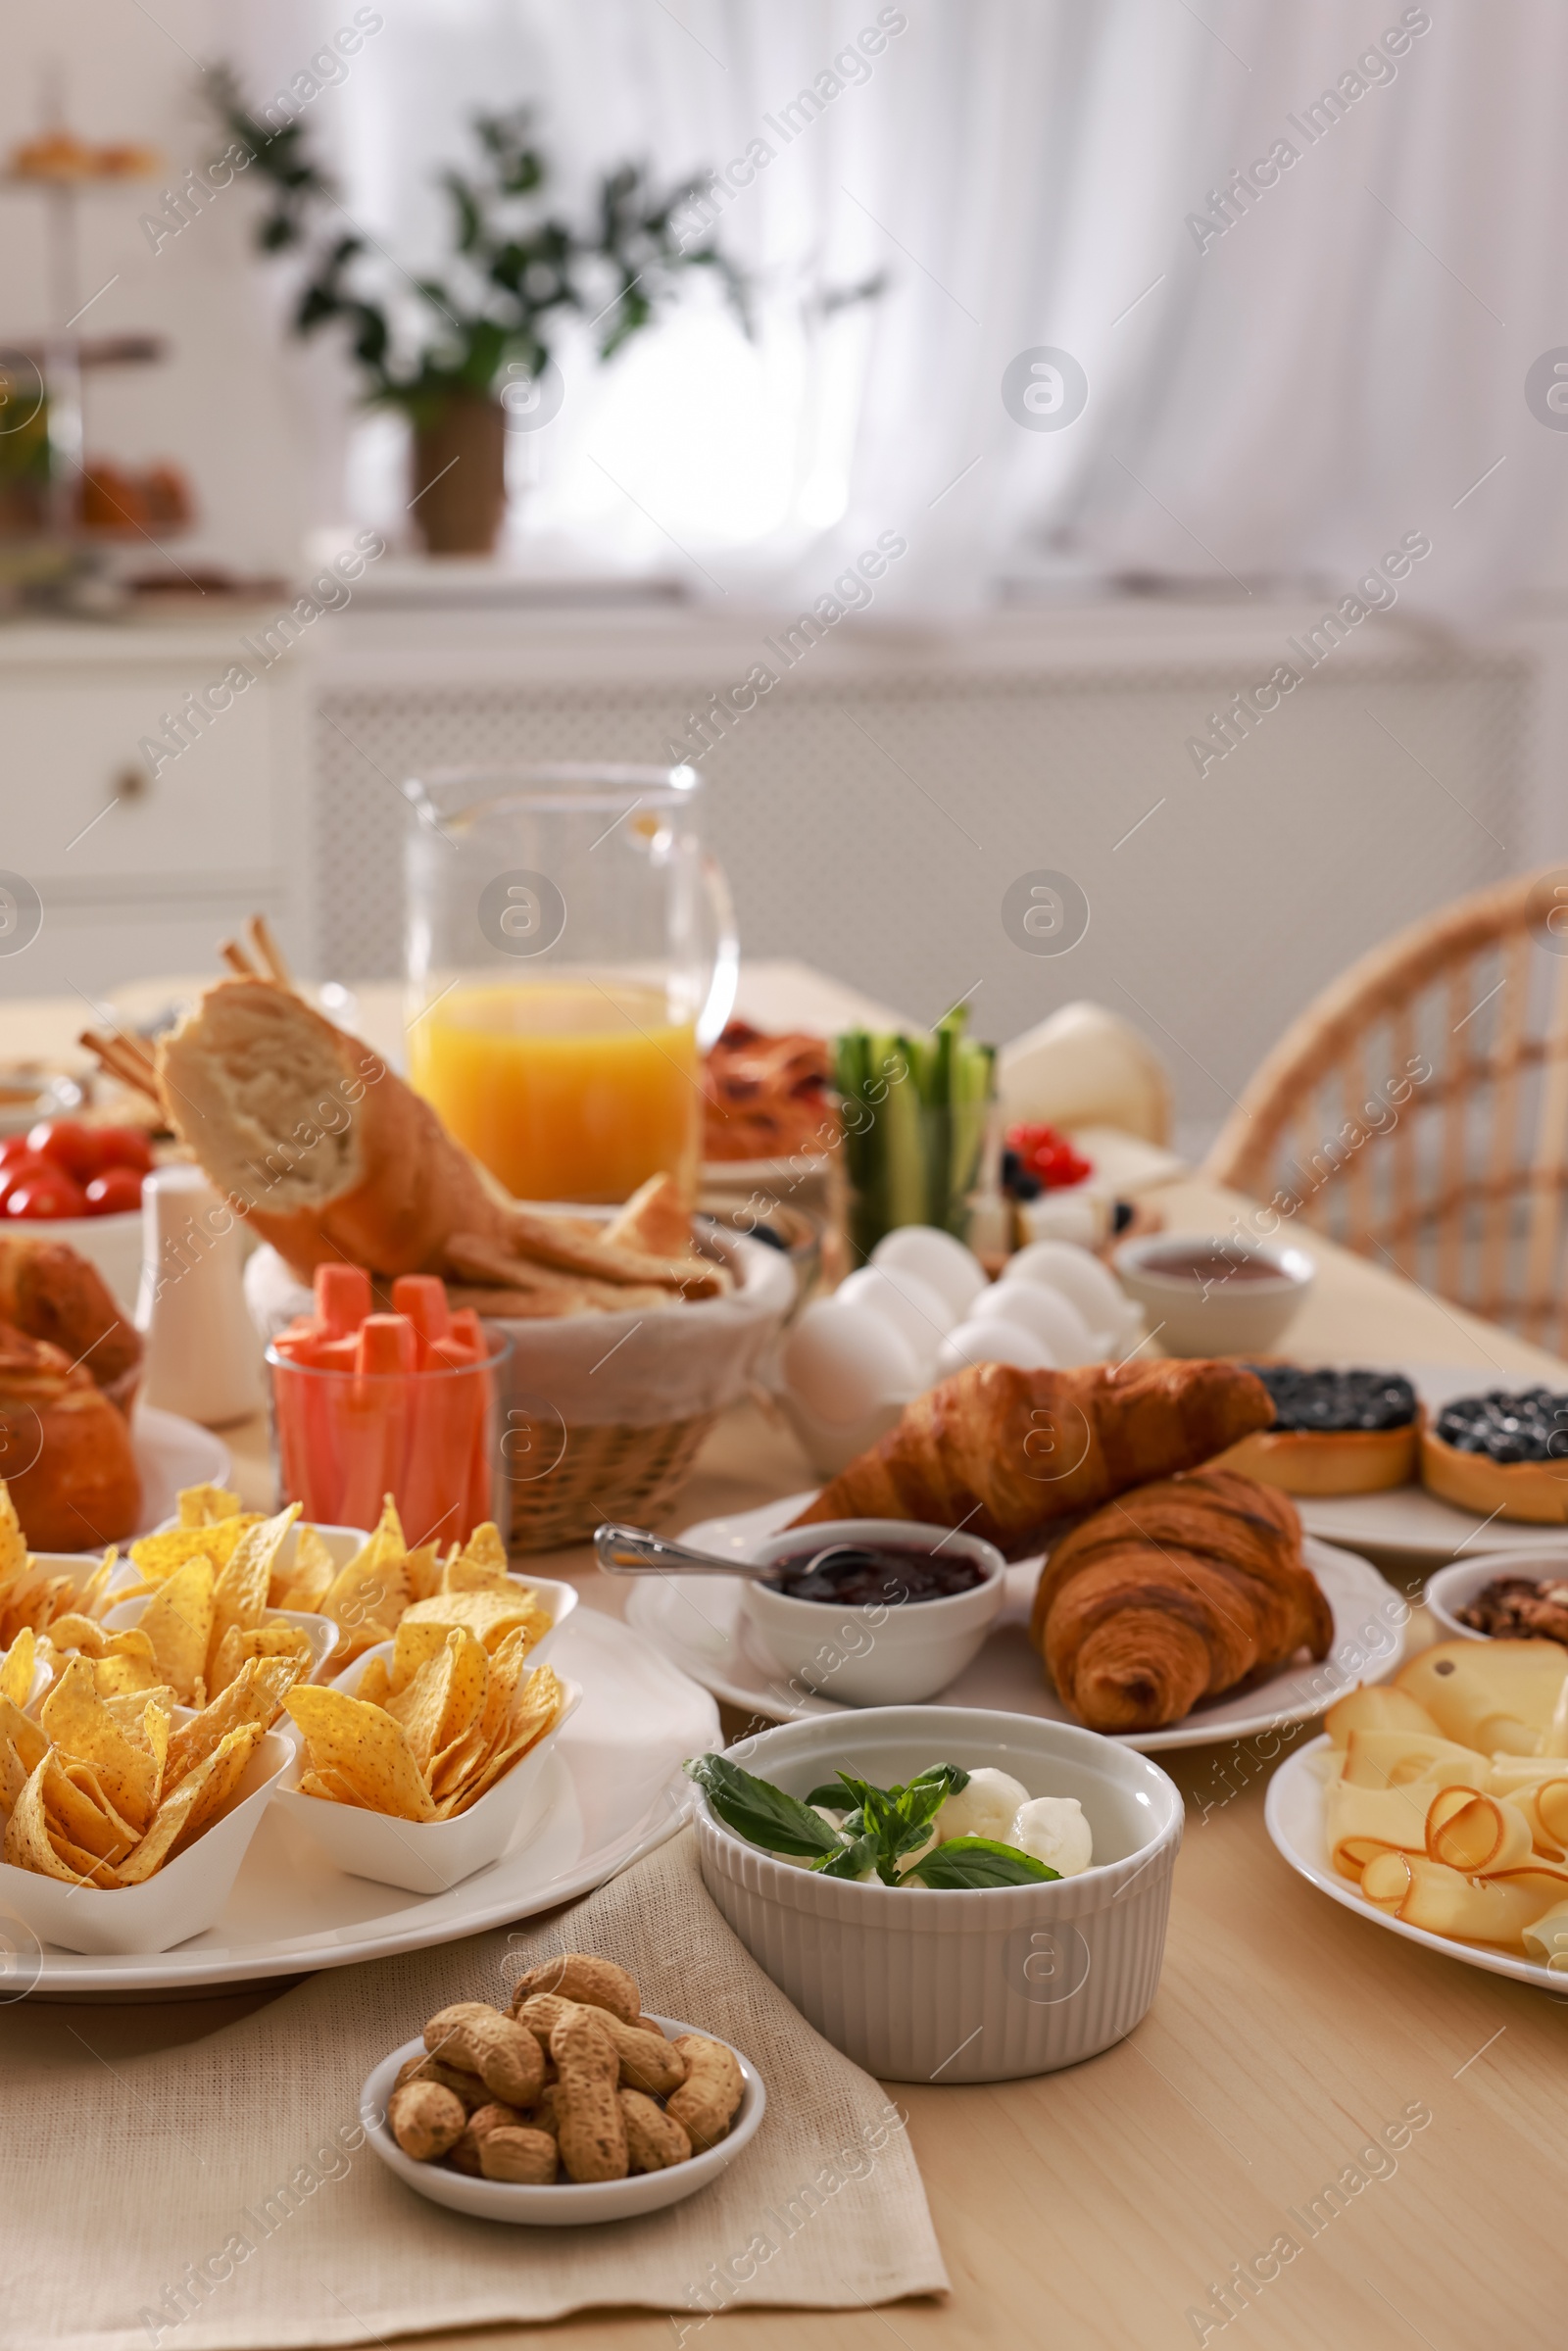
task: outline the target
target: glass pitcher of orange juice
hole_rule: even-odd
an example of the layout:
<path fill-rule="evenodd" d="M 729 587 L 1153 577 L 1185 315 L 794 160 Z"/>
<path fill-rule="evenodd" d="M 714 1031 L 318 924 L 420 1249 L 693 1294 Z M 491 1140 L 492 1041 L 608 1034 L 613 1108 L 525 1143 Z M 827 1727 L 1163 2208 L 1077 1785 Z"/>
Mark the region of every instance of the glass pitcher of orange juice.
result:
<path fill-rule="evenodd" d="M 702 779 L 693 767 L 561 765 L 439 771 L 404 785 L 414 812 L 407 845 L 409 1078 L 458 1139 L 518 1199 L 619 1202 L 652 1173 L 669 1171 L 695 1200 L 703 1118 L 701 1055 L 722 1027 L 734 999 L 738 956 L 729 892 L 716 861 L 703 851 L 697 817 Z"/>

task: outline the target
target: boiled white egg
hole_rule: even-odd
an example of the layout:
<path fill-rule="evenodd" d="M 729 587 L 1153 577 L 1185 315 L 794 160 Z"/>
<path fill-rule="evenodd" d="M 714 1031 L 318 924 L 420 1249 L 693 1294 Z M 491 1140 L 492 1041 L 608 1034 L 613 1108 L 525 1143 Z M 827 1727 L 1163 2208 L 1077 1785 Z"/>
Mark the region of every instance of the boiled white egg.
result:
<path fill-rule="evenodd" d="M 1064 1878 L 1079 1874 L 1091 1865 L 1093 1856 L 1092 1831 L 1077 1798 L 1048 1796 L 1023 1802 L 1002 1840 L 1052 1868 Z"/>
<path fill-rule="evenodd" d="M 1008 1277 L 996 1285 L 982 1302 L 983 1319 L 1015 1323 L 1046 1344 L 1055 1364 L 1064 1367 L 1093 1361 L 1099 1353 L 1091 1327 L 1069 1298 L 1040 1282 L 1016 1281 Z"/>
<path fill-rule="evenodd" d="M 1047 1286 L 1072 1302 L 1092 1332 L 1118 1330 L 1126 1317 L 1129 1300 L 1109 1270 L 1090 1251 L 1064 1241 L 1043 1240 L 1025 1246 L 1006 1263 L 1005 1283 L 1025 1282 Z"/>
<path fill-rule="evenodd" d="M 946 1379 L 971 1365 L 997 1361 L 1030 1371 L 1060 1368 L 1046 1344 L 1019 1323 L 978 1317 L 964 1322 L 945 1340 L 937 1359 L 937 1377 Z"/>
<path fill-rule="evenodd" d="M 966 1787 L 948 1798 L 937 1814 L 933 1824 L 938 1843 L 964 1837 L 981 1837 L 1004 1842 L 1010 1841 L 1009 1833 L 1018 1814 L 1030 1802 L 1027 1789 L 1012 1777 L 994 1767 L 981 1767 L 970 1774 Z"/>
<path fill-rule="evenodd" d="M 833 1296 L 844 1303 L 877 1312 L 898 1329 L 926 1371 L 934 1364 L 939 1347 L 956 1319 L 942 1294 L 912 1271 L 868 1265 L 851 1274 Z"/>
<path fill-rule="evenodd" d="M 887 1404 L 906 1402 L 918 1394 L 926 1378 L 922 1363 L 893 1321 L 867 1306 L 843 1302 L 842 1292 L 831 1298 L 810 1302 L 786 1335 L 779 1359 L 784 1382 L 808 1414 L 828 1426 L 854 1425 Z"/>
<path fill-rule="evenodd" d="M 962 1318 L 988 1284 L 985 1269 L 973 1252 L 955 1237 L 932 1226 L 908 1226 L 896 1229 L 881 1240 L 871 1253 L 871 1265 L 901 1276 L 909 1272 L 945 1297 L 950 1309 L 950 1324 Z"/>

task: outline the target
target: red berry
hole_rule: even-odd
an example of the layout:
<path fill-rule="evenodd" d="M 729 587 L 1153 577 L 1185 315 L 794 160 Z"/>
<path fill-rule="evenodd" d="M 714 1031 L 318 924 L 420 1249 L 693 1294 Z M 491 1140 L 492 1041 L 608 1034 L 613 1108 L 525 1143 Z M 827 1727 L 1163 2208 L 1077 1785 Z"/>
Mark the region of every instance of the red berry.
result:
<path fill-rule="evenodd" d="M 143 1177 L 137 1169 L 123 1165 L 112 1165 L 87 1185 L 85 1195 L 87 1213 L 105 1215 L 138 1209 L 141 1203 Z"/>
<path fill-rule="evenodd" d="M 55 1219 L 79 1217 L 87 1214 L 87 1202 L 82 1189 L 61 1168 L 48 1173 L 28 1177 L 7 1189 L 3 1204 L 4 1215 L 21 1219 Z"/>
<path fill-rule="evenodd" d="M 0 1204 L 4 1200 L 11 1188 L 24 1181 L 40 1178 L 53 1178 L 62 1172 L 55 1163 L 36 1152 L 25 1150 L 0 1165 Z"/>

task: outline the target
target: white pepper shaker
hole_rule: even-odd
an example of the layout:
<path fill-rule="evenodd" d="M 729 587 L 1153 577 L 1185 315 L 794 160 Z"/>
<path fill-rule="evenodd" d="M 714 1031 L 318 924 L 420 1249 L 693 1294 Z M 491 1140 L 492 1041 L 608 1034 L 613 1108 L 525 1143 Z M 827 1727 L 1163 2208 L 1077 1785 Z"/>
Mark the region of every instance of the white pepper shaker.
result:
<path fill-rule="evenodd" d="M 143 1190 L 143 1260 L 136 1322 L 146 1341 L 141 1394 L 148 1403 L 215 1428 L 244 1418 L 263 1403 L 263 1348 L 246 1307 L 242 1278 L 244 1251 L 241 1220 L 195 1164 L 179 1162 L 160 1167 L 147 1178 Z"/>

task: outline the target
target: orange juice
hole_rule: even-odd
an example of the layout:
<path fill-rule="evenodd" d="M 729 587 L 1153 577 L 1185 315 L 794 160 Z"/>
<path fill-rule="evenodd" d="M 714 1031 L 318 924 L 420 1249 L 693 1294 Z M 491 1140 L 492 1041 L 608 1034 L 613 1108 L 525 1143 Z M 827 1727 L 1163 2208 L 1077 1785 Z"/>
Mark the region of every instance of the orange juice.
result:
<path fill-rule="evenodd" d="M 652 1173 L 670 1171 L 694 1199 L 702 1129 L 703 1097 L 694 1026 L 671 1020 L 662 989 L 586 982 L 461 985 L 416 1019 L 409 1034 L 410 1081 L 438 1112 L 451 1132 L 518 1199 L 619 1202 Z"/>

